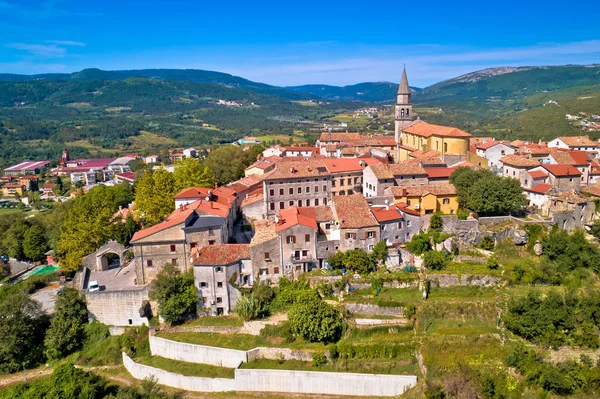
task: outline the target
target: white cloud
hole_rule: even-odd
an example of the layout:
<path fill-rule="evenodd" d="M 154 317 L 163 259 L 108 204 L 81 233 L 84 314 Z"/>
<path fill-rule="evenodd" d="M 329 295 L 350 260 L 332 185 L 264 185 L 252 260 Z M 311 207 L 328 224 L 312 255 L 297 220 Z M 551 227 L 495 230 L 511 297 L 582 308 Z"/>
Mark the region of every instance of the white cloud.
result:
<path fill-rule="evenodd" d="M 28 52 L 36 56 L 42 57 L 53 58 L 59 58 L 64 57 L 67 50 L 54 44 L 45 45 L 43 44 L 37 44 L 15 43 L 11 43 L 6 45 L 6 47 Z"/>
<path fill-rule="evenodd" d="M 86 43 L 81 42 L 77 41 L 63 40 L 47 40 L 44 42 L 57 45 L 68 46 L 73 46 L 82 47 L 86 46 Z"/>

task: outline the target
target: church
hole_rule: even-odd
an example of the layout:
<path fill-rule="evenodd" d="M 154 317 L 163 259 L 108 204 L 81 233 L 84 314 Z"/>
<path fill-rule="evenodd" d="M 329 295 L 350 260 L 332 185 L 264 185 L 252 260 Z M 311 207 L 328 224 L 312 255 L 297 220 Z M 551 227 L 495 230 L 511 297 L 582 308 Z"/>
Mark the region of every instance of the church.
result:
<path fill-rule="evenodd" d="M 456 163 L 464 161 L 469 157 L 469 142 L 471 135 L 457 128 L 431 124 L 419 119 L 414 120 L 411 99 L 411 91 L 408 81 L 406 70 L 404 68 L 397 94 L 397 99 L 395 107 L 395 138 L 397 145 L 396 159 L 400 162 L 419 157 L 426 153 L 432 156 L 439 156 L 445 158 L 447 164 Z"/>

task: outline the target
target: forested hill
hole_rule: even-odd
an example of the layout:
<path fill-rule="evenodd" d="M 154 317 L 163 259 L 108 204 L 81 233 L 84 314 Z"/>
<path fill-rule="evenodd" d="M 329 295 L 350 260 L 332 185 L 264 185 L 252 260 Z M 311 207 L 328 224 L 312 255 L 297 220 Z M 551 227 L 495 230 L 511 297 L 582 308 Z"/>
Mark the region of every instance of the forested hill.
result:
<path fill-rule="evenodd" d="M 108 71 L 97 69 L 85 69 L 81 71 L 69 74 L 42 74 L 34 75 L 0 74 L 0 81 L 9 82 L 50 81 L 73 81 L 77 82 L 101 80 L 120 80 L 137 77 L 171 81 L 180 81 L 200 83 L 207 83 L 259 93 L 272 95 L 291 100 L 302 100 L 315 99 L 316 97 L 307 93 L 298 92 L 262 83 L 255 82 L 236 76 L 224 73 L 212 71 L 189 69 L 155 69 Z"/>
<path fill-rule="evenodd" d="M 345 86 L 314 85 L 291 86 L 286 88 L 292 90 L 317 96 L 327 100 L 340 101 L 384 102 L 391 102 L 395 100 L 398 89 L 398 84 L 389 82 L 366 82 L 353 85 Z M 411 87 L 413 93 L 422 89 Z"/>

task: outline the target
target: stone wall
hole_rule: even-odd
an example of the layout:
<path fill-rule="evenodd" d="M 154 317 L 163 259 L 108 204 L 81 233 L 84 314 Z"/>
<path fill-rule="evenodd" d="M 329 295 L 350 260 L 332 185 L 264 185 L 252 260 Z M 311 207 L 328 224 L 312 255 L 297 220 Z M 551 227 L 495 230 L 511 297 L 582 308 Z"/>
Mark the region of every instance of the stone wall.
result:
<path fill-rule="evenodd" d="M 485 275 L 471 275 L 467 274 L 463 275 L 451 274 L 428 274 L 426 278 L 431 281 L 432 285 L 442 288 L 456 286 L 475 286 L 488 287 L 501 285 L 502 282 L 499 278 Z"/>
<path fill-rule="evenodd" d="M 186 376 L 179 374 L 170 372 L 160 369 L 136 363 L 124 353 L 122 354 L 124 366 L 133 377 L 140 380 L 153 377 L 159 384 L 167 386 L 190 391 L 211 392 L 218 392 L 235 391 L 237 388 L 236 379 L 214 378 L 210 378 Z"/>
<path fill-rule="evenodd" d="M 139 288 L 121 291 L 107 291 L 85 292 L 87 304 L 88 314 L 90 319 L 96 319 L 104 324 L 111 326 L 139 326 L 143 324 L 148 324 L 148 318 L 140 316 L 140 310 L 144 301 L 148 301 L 148 286 Z"/>
<path fill-rule="evenodd" d="M 291 349 L 287 348 L 276 348 L 258 347 L 247 351 L 248 361 L 251 361 L 261 359 L 286 360 L 292 360 L 311 361 L 313 352 L 312 351 L 296 350 Z"/>
<path fill-rule="evenodd" d="M 417 384 L 417 376 L 359 374 L 353 373 L 313 372 L 300 371 L 278 370 L 235 369 L 235 378 L 238 391 L 274 392 L 330 395 L 377 396 L 398 396 Z"/>
<path fill-rule="evenodd" d="M 150 348 L 152 355 L 171 359 L 195 363 L 209 364 L 221 367 L 236 368 L 242 363 L 248 361 L 248 356 L 246 351 L 235 350 L 201 345 L 196 345 L 169 340 L 151 335 L 149 338 Z"/>
<path fill-rule="evenodd" d="M 371 304 L 355 303 L 344 303 L 344 307 L 351 313 L 355 314 L 370 315 L 375 315 L 394 316 L 403 317 L 403 307 L 382 307 L 375 305 Z"/>

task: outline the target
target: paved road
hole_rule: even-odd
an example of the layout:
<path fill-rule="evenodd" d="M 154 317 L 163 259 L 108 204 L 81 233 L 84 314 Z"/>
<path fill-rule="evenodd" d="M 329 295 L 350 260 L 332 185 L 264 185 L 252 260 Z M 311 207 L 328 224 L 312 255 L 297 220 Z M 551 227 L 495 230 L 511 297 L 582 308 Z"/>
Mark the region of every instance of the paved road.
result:
<path fill-rule="evenodd" d="M 122 268 L 116 268 L 103 271 L 91 271 L 89 278 L 88 283 L 95 280 L 99 283 L 101 290 L 115 291 L 122 290 L 126 290 L 135 287 L 134 281 L 136 277 L 134 262 L 131 262 L 130 264 Z"/>
<path fill-rule="evenodd" d="M 39 302 L 42 306 L 43 310 L 49 313 L 53 313 L 56 298 L 56 294 L 62 287 L 58 283 L 54 283 L 32 294 L 31 298 Z"/>

